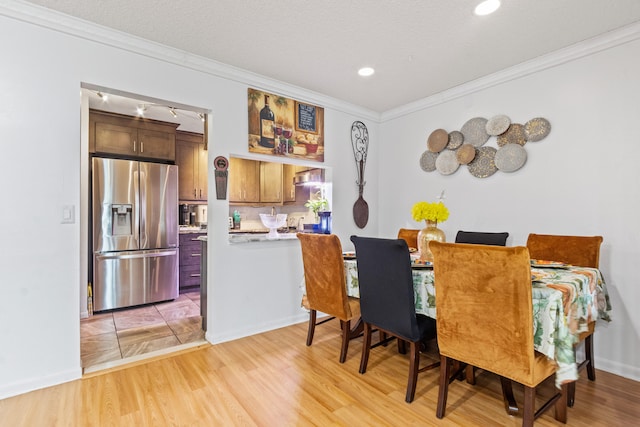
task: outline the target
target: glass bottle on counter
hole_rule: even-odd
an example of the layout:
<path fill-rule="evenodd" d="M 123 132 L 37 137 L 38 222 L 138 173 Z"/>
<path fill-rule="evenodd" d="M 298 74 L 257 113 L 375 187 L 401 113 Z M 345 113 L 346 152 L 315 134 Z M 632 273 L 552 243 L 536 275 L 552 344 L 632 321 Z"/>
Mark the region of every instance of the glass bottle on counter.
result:
<path fill-rule="evenodd" d="M 273 111 L 270 108 L 268 104 L 269 96 L 265 94 L 264 98 L 265 102 L 265 106 L 261 109 L 260 114 L 260 138 L 259 145 L 269 148 L 275 148 L 274 131 L 275 119 Z"/>

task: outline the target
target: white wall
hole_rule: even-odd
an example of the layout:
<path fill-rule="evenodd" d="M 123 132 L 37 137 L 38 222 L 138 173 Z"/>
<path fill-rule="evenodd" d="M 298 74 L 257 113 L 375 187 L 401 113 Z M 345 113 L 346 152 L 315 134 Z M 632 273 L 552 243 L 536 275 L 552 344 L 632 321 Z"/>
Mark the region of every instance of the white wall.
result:
<path fill-rule="evenodd" d="M 0 199 L 4 202 L 0 214 L 0 280 L 3 292 L 0 302 L 0 398 L 81 377 L 79 302 L 86 286 L 86 278 L 82 277 L 80 259 L 86 248 L 81 242 L 81 232 L 88 226 L 79 209 L 87 200 L 81 188 L 85 176 L 81 172 L 81 83 L 87 83 L 211 110 L 209 164 L 217 155 L 247 154 L 247 86 L 255 87 L 325 107 L 326 167 L 331 168 L 335 185 L 333 193 L 334 231 L 344 239 L 357 230 L 351 218 L 351 206 L 357 197 L 356 176 L 350 142 L 350 125 L 355 119 L 367 122 L 375 144 L 377 114 L 326 97 L 126 36 L 99 28 L 29 5 L 9 3 L 0 7 L 0 51 L 4 60 L 0 72 L 0 128 L 2 132 L 3 165 L 0 169 Z M 215 186 L 210 186 L 208 217 L 209 230 L 209 311 L 207 339 L 215 343 L 306 320 L 306 313 L 300 309 L 301 256 L 297 241 L 236 245 L 227 244 L 228 201 L 215 199 Z M 61 224 L 63 205 L 74 205 L 77 219 L 74 224 Z M 374 178 L 369 183 L 370 203 L 377 206 Z M 375 230 L 376 221 L 373 217 L 369 227 Z M 369 170 L 372 175 L 376 173 L 374 163 Z M 91 40 L 106 37 L 104 43 Z M 211 166 L 208 180 L 214 180 Z M 120 43 L 123 48 L 109 46 Z"/>
<path fill-rule="evenodd" d="M 385 159 L 386 166 L 380 166 L 380 200 L 393 208 L 380 208 L 380 234 L 391 236 L 402 226 L 421 227 L 411 219 L 410 210 L 413 203 L 422 200 L 432 201 L 446 189 L 446 202 L 451 214 L 449 220 L 441 225 L 449 241 L 453 241 L 457 230 L 492 231 L 509 231 L 508 245 L 524 245 L 529 233 L 600 235 L 604 237 L 600 262 L 613 307 L 611 323 L 602 322 L 597 325 L 595 340 L 596 367 L 640 380 L 640 311 L 636 308 L 640 298 L 637 261 L 640 256 L 640 221 L 636 218 L 640 207 L 639 181 L 640 133 L 636 130 L 640 119 L 640 41 L 635 40 L 576 60 L 385 121 L 381 126 L 381 159 Z M 539 142 L 526 143 L 528 159 L 523 169 L 510 174 L 499 172 L 486 179 L 474 178 L 464 166 L 451 176 L 423 172 L 418 163 L 429 135 L 434 129 L 459 130 L 468 119 L 479 116 L 488 118 L 498 114 L 507 114 L 514 123 L 524 123 L 533 117 L 546 117 L 553 127 L 548 137 Z M 487 145 L 497 146 L 494 137 Z M 403 141 L 401 149 L 395 141 Z"/>

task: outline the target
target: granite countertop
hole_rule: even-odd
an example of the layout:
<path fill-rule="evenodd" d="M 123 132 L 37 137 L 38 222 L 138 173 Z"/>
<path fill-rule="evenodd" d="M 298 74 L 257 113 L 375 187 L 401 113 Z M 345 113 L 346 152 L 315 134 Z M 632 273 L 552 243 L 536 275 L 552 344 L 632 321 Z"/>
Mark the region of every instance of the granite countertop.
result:
<path fill-rule="evenodd" d="M 181 234 L 194 233 L 207 233 L 207 229 L 205 228 L 198 227 L 194 226 L 179 226 L 179 233 Z"/>

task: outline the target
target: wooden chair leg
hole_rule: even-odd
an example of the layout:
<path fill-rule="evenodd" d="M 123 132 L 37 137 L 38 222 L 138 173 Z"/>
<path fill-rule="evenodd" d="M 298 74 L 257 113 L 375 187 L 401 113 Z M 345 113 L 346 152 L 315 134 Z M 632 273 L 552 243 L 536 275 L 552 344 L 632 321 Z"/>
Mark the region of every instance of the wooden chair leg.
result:
<path fill-rule="evenodd" d="M 588 379 L 595 382 L 596 376 L 594 363 L 593 352 L 593 333 L 585 338 L 584 343 L 585 341 L 585 354 L 587 362 L 587 367 Z"/>
<path fill-rule="evenodd" d="M 398 352 L 401 354 L 406 354 L 407 350 L 406 349 L 406 342 L 403 340 L 399 338 L 397 338 L 397 340 Z"/>
<path fill-rule="evenodd" d="M 471 365 L 468 365 L 465 369 L 466 379 L 468 384 L 475 385 L 475 367 Z"/>
<path fill-rule="evenodd" d="M 410 404 L 414 399 L 416 387 L 419 368 L 420 357 L 420 353 L 419 342 L 410 342 L 410 362 L 409 373 L 406 396 L 405 401 Z M 397 341 L 400 342 L 401 340 Z"/>
<path fill-rule="evenodd" d="M 359 373 L 364 374 L 366 371 L 371 344 L 371 325 L 365 322 L 364 325 L 364 335 L 362 351 L 361 362 L 360 366 Z"/>
<path fill-rule="evenodd" d="M 512 383 L 510 379 L 500 376 L 503 398 L 504 403 L 506 412 L 510 415 L 516 415 L 518 411 L 518 407 L 513 392 Z"/>
<path fill-rule="evenodd" d="M 575 400 L 575 381 L 573 381 L 567 385 L 567 397 L 566 395 L 567 406 L 572 407 L 574 406 Z"/>
<path fill-rule="evenodd" d="M 555 403 L 555 419 L 563 423 L 567 423 L 567 409 L 568 389 L 568 385 L 563 383 L 561 390 L 562 395 Z M 575 384 L 575 381 L 569 384 Z"/>
<path fill-rule="evenodd" d="M 340 363 L 344 363 L 346 359 L 350 338 L 350 320 L 344 321 L 340 320 L 342 332 L 341 337 L 342 335 L 342 341 L 340 357 Z"/>
<path fill-rule="evenodd" d="M 532 427 L 535 416 L 535 387 L 524 386 L 524 401 L 523 416 L 523 420 L 522 427 Z"/>
<path fill-rule="evenodd" d="M 441 419 L 444 417 L 445 413 L 448 391 L 449 380 L 450 370 L 449 361 L 446 356 L 441 356 L 440 368 L 440 372 L 439 387 L 437 409 L 436 414 L 437 418 Z"/>
<path fill-rule="evenodd" d="M 309 346 L 312 344 L 312 340 L 313 340 L 316 321 L 316 310 L 310 310 L 309 313 L 309 318 L 308 331 L 306 345 Z"/>

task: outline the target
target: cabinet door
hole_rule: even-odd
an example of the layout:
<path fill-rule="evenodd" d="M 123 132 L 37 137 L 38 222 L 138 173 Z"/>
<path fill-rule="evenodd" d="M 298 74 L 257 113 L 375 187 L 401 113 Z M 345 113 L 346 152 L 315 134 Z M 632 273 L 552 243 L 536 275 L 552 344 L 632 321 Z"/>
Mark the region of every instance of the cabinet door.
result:
<path fill-rule="evenodd" d="M 235 158 L 231 157 L 229 167 L 229 202 L 259 202 L 260 190 L 259 192 L 260 182 L 259 162 L 251 160 Z"/>
<path fill-rule="evenodd" d="M 196 153 L 198 165 L 198 174 L 196 183 L 198 190 L 198 196 L 200 200 L 206 201 L 208 198 L 208 151 L 204 149 L 204 143 L 198 143 Z"/>
<path fill-rule="evenodd" d="M 108 123 L 95 122 L 95 151 L 101 153 L 107 153 L 127 155 L 137 154 L 137 149 L 140 148 L 136 145 L 137 129 Z"/>
<path fill-rule="evenodd" d="M 296 198 L 294 181 L 296 169 L 296 165 L 284 164 L 283 167 L 283 202 L 295 202 Z"/>
<path fill-rule="evenodd" d="M 260 202 L 278 203 L 282 203 L 282 188 L 283 166 L 281 163 L 264 162 L 260 162 Z"/>
<path fill-rule="evenodd" d="M 175 134 L 155 130 L 143 129 L 138 129 L 139 151 L 139 155 L 144 157 L 168 160 L 175 160 Z"/>
<path fill-rule="evenodd" d="M 182 200 L 196 200 L 197 191 L 196 184 L 198 170 L 198 166 L 195 161 L 197 157 L 197 145 L 191 142 L 178 140 L 176 144 L 176 163 L 179 167 L 178 183 L 179 199 Z"/>

